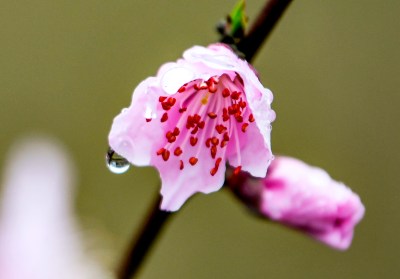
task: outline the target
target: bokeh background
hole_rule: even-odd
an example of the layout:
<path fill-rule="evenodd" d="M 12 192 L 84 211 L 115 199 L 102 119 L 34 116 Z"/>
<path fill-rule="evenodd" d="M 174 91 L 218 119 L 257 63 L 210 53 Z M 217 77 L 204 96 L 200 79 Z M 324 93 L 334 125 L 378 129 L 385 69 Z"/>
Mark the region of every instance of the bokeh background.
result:
<path fill-rule="evenodd" d="M 290 155 L 327 169 L 333 177 L 344 182 L 360 195 L 367 209 L 365 218 L 357 228 L 352 247 L 346 253 L 333 250 L 294 231 L 253 218 L 229 193 L 223 191 L 207 196 L 198 194 L 170 222 L 142 270 L 140 278 L 393 278 L 400 273 L 400 204 L 399 153 L 400 133 L 399 124 L 400 52 L 400 2 L 395 0 L 368 0 L 364 1 L 294 1 L 254 62 L 263 82 L 275 95 L 273 106 L 278 116 L 273 126 L 273 153 Z M 133 167 L 126 174 L 116 175 L 109 172 L 104 163 L 108 131 L 114 116 L 130 103 L 131 93 L 137 84 L 149 75 L 154 75 L 161 64 L 178 58 L 185 49 L 195 44 L 206 45 L 219 39 L 213 27 L 234 5 L 234 0 L 205 1 L 120 0 L 108 1 L 101 0 L 73 1 L 58 0 L 16 1 L 2 1 L 0 12 L 0 160 L 3 167 L 7 150 L 16 139 L 28 134 L 40 132 L 57 138 L 65 144 L 75 161 L 80 175 L 75 209 L 89 240 L 97 239 L 96 249 L 106 256 L 108 266 L 115 264 L 127 245 L 133 232 L 137 230 L 158 188 L 158 174 L 154 169 Z M 259 0 L 248 1 L 247 9 L 251 21 L 264 3 Z M 48 164 L 38 158 L 38 164 Z"/>

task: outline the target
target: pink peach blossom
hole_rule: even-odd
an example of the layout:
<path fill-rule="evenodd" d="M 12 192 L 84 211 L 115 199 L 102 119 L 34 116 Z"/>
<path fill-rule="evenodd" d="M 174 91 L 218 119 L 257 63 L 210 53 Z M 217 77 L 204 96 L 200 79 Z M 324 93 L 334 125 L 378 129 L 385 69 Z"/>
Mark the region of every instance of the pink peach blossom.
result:
<path fill-rule="evenodd" d="M 72 211 L 71 188 L 73 184 L 73 174 L 71 164 L 67 156 L 59 146 L 50 141 L 41 139 L 31 139 L 15 146 L 8 158 L 2 186 L 3 192 L 0 211 L 0 279 L 7 279 L 101 279 L 112 278 L 110 274 L 86 253 Z"/>
<path fill-rule="evenodd" d="M 262 179 L 252 178 L 246 173 L 228 178 L 228 183 L 239 198 L 262 216 L 300 230 L 310 235 L 316 239 L 334 248 L 342 250 L 346 249 L 350 246 L 353 236 L 353 232 L 355 227 L 363 217 L 365 209 L 358 196 L 342 183 L 332 179 L 327 172 L 319 168 L 310 166 L 299 160 L 288 157 L 277 157 L 270 165 L 266 178 Z"/>
<path fill-rule="evenodd" d="M 185 51 L 181 60 L 164 64 L 159 70 L 156 77 L 149 77 L 138 85 L 134 92 L 131 105 L 115 118 L 109 136 L 109 143 L 112 149 L 133 164 L 140 166 L 152 165 L 158 169 L 162 180 L 161 193 L 163 197 L 161 208 L 168 211 L 176 211 L 192 195 L 197 192 L 208 193 L 216 191 L 222 187 L 224 181 L 226 161 L 238 171 L 241 169 L 250 172 L 253 176 L 264 177 L 272 156 L 270 142 L 271 123 L 276 116 L 270 105 L 273 98 L 271 91 L 263 87 L 251 66 L 245 61 L 239 58 L 228 46 L 221 44 L 214 44 L 207 47 L 195 46 Z"/>

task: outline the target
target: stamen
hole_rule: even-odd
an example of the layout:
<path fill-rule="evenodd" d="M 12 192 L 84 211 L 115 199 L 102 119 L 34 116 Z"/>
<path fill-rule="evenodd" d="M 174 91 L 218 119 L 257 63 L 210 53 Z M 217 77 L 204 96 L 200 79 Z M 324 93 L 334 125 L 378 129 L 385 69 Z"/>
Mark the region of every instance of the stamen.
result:
<path fill-rule="evenodd" d="M 163 154 L 162 152 L 162 157 L 164 161 L 167 161 L 168 160 L 170 155 L 170 151 L 169 151 L 165 149 L 164 150 Z"/>
<path fill-rule="evenodd" d="M 198 159 L 199 158 L 193 157 L 192 156 L 189 160 L 189 163 L 193 166 L 197 163 Z"/>
<path fill-rule="evenodd" d="M 176 136 L 178 136 L 180 133 L 180 131 L 178 127 L 175 127 L 172 134 Z"/>
<path fill-rule="evenodd" d="M 185 86 L 181 86 L 178 90 L 179 93 L 183 93 L 186 89 L 186 87 Z"/>
<path fill-rule="evenodd" d="M 175 157 L 176 156 L 180 156 L 183 152 L 181 148 L 179 147 L 177 147 L 174 152 Z"/>
<path fill-rule="evenodd" d="M 222 96 L 225 98 L 229 96 L 230 96 L 230 92 L 228 88 L 224 88 L 224 90 L 222 92 Z"/>
<path fill-rule="evenodd" d="M 214 136 L 211 140 L 211 143 L 215 146 L 219 144 L 219 139 L 215 137 Z"/>
<path fill-rule="evenodd" d="M 240 114 L 236 114 L 238 115 L 235 115 L 235 119 L 238 120 L 236 121 L 240 123 L 243 122 L 243 118 Z"/>
<path fill-rule="evenodd" d="M 238 100 L 241 93 L 237 91 L 233 91 L 235 92 L 232 92 L 231 97 L 233 100 Z"/>
<path fill-rule="evenodd" d="M 216 125 L 215 128 L 218 133 L 221 134 L 227 129 L 224 125 L 218 124 L 220 125 Z"/>
<path fill-rule="evenodd" d="M 160 148 L 157 152 L 156 154 L 159 155 L 163 154 L 165 150 L 165 148 Z"/>
<path fill-rule="evenodd" d="M 162 102 L 164 103 L 161 103 L 163 109 L 167 111 L 171 109 L 171 105 L 167 102 Z"/>
<path fill-rule="evenodd" d="M 215 119 L 217 116 L 218 115 L 213 112 L 209 112 L 208 115 L 211 119 Z"/>
<path fill-rule="evenodd" d="M 160 120 L 162 122 L 164 122 L 168 120 L 168 114 L 165 112 L 162 116 Z"/>
<path fill-rule="evenodd" d="M 205 143 L 207 148 L 210 148 L 211 144 L 211 138 L 208 138 Z"/>
<path fill-rule="evenodd" d="M 247 129 L 249 125 L 248 123 L 244 123 L 244 125 L 243 123 L 241 128 L 242 132 L 246 132 Z"/>
<path fill-rule="evenodd" d="M 198 123 L 198 127 L 201 129 L 203 129 L 205 125 L 205 121 L 202 121 Z"/>
<path fill-rule="evenodd" d="M 214 160 L 215 159 L 217 151 L 217 147 L 214 145 L 213 145 L 210 150 L 211 150 L 211 156 Z"/>
<path fill-rule="evenodd" d="M 252 115 L 254 114 L 250 114 L 248 119 L 250 123 L 251 122 L 254 122 L 255 120 L 254 116 Z"/>
<path fill-rule="evenodd" d="M 169 97 L 167 101 L 168 103 L 171 107 L 176 103 L 176 99 L 172 97 L 170 97 L 170 99 Z"/>
<path fill-rule="evenodd" d="M 198 140 L 198 138 L 192 136 L 191 138 L 190 136 L 190 144 L 193 146 L 195 146 Z"/>
<path fill-rule="evenodd" d="M 194 85 L 194 89 L 197 90 L 207 89 L 208 87 L 206 82 L 203 81 L 199 82 L 200 83 Z"/>

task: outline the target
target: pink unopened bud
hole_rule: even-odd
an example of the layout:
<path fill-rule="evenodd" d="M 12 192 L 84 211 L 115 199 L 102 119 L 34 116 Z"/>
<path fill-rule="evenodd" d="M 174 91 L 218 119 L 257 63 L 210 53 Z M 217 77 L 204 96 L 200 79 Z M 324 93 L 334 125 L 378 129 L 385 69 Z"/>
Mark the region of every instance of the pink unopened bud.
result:
<path fill-rule="evenodd" d="M 332 179 L 327 172 L 319 168 L 310 166 L 299 160 L 288 157 L 277 157 L 271 164 L 266 178 L 254 178 L 243 172 L 236 176 L 232 176 L 227 179 L 228 185 L 243 202 L 262 216 L 307 233 L 314 238 L 336 249 L 345 250 L 350 246 L 355 226 L 362 219 L 365 209 L 358 195 L 353 192 L 345 185 Z"/>

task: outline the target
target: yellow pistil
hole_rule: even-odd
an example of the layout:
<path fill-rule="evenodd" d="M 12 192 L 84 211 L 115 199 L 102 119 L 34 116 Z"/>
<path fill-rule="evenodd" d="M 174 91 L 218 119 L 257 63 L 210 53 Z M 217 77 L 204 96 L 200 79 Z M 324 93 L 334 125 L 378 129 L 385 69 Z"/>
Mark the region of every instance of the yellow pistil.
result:
<path fill-rule="evenodd" d="M 208 102 L 208 98 L 210 94 L 210 92 L 207 92 L 206 94 L 201 100 L 202 105 L 206 105 Z"/>

